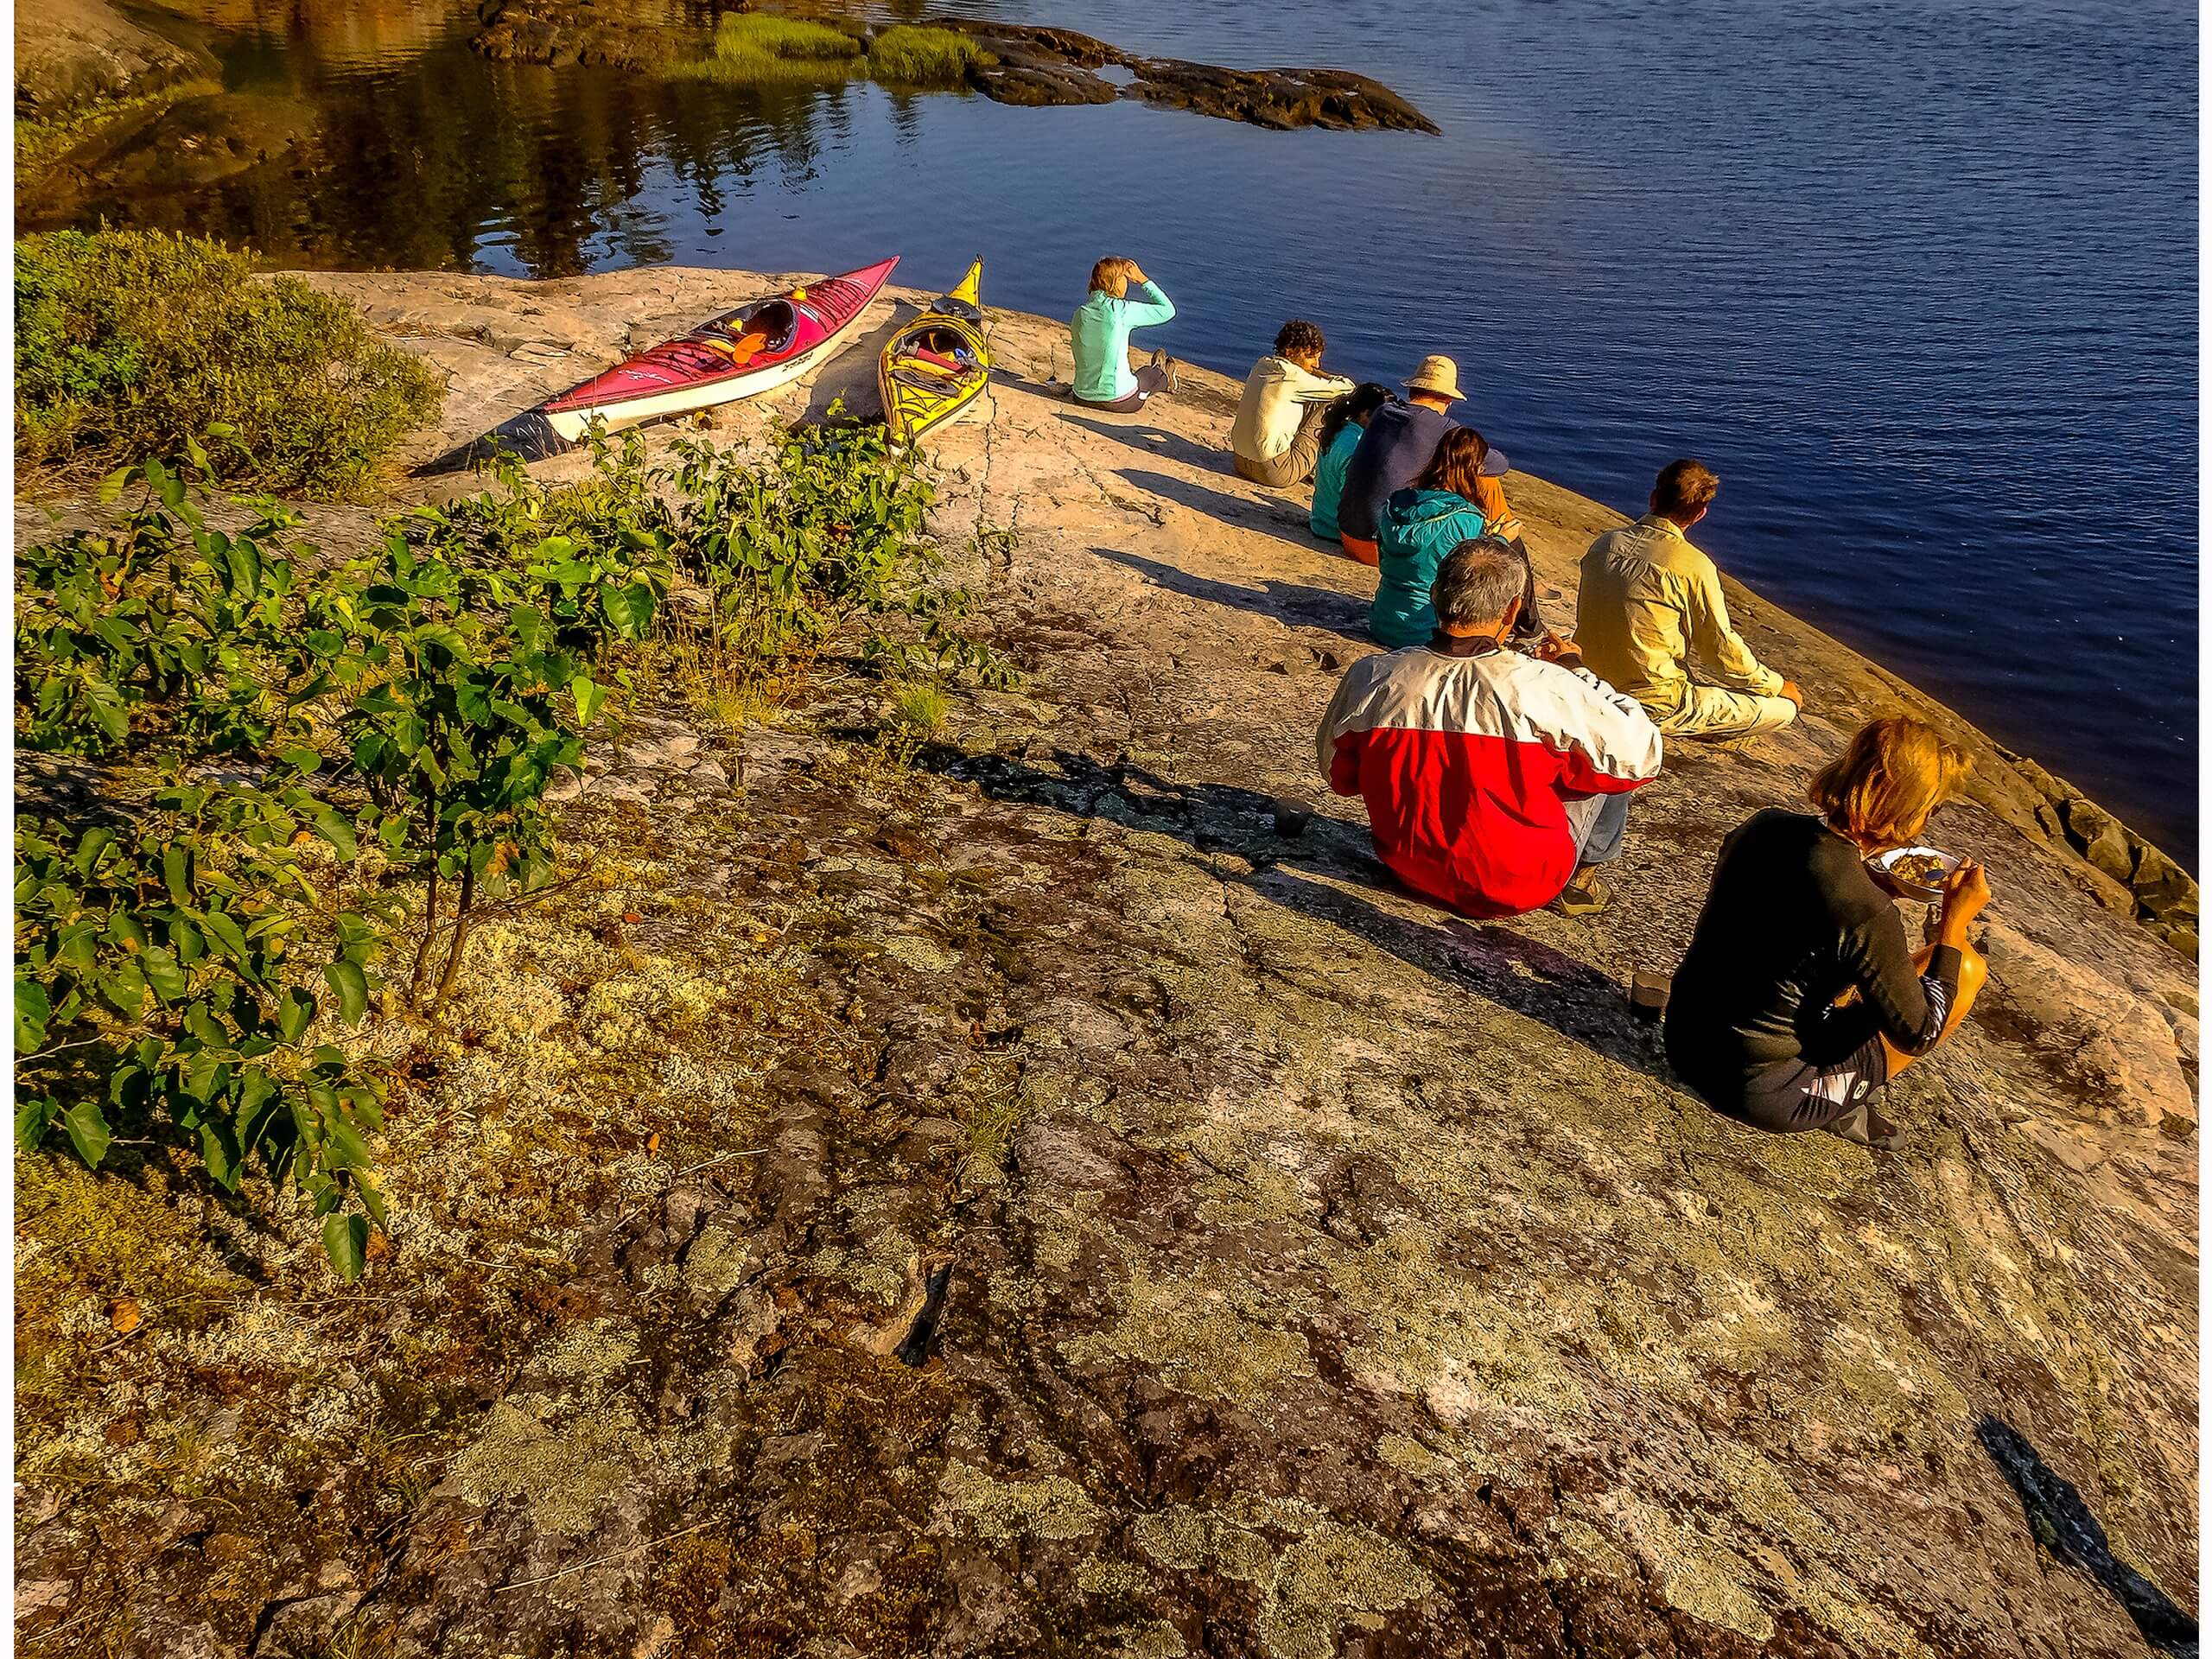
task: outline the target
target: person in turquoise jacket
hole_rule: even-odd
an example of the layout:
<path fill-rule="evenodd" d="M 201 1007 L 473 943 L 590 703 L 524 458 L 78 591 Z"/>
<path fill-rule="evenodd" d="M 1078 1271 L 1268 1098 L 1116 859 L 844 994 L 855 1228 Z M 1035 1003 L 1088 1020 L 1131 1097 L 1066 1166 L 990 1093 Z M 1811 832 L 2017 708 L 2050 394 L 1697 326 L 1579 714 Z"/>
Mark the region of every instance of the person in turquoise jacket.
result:
<path fill-rule="evenodd" d="M 1174 391 L 1174 375 L 1162 352 L 1145 368 L 1133 372 L 1128 365 L 1128 340 L 1135 328 L 1164 323 L 1176 315 L 1174 305 L 1132 259 L 1113 256 L 1097 262 L 1091 273 L 1089 296 L 1071 321 L 1074 395 L 1077 400 L 1096 408 L 1119 412 L 1135 412 L 1154 393 Z"/>
<path fill-rule="evenodd" d="M 1412 486 L 1389 496 L 1378 519 L 1378 587 L 1370 611 L 1370 632 L 1380 643 L 1393 649 L 1429 643 L 1439 627 L 1430 594 L 1438 568 L 1459 544 L 1483 536 L 1485 520 L 1471 499 L 1488 446 L 1478 432 L 1455 427 L 1446 433 L 1430 465 Z M 1523 616 L 1516 620 L 1516 639 L 1541 639 L 1545 630 L 1536 609 L 1532 569 L 1524 580 Z"/>
<path fill-rule="evenodd" d="M 1308 523 L 1313 535 L 1333 547 L 1340 545 L 1337 512 L 1350 460 L 1374 412 L 1390 398 L 1389 388 L 1375 382 L 1360 385 L 1349 397 L 1332 407 L 1325 419 L 1321 454 L 1315 470 L 1313 499 Z"/>

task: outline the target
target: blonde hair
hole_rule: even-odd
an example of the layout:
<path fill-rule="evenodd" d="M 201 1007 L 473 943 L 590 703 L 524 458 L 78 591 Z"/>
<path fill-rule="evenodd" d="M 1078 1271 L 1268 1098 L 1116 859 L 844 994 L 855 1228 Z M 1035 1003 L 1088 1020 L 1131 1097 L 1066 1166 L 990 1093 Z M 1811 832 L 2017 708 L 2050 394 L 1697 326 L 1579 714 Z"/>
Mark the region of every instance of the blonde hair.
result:
<path fill-rule="evenodd" d="M 1118 299 L 1126 296 L 1131 271 L 1136 268 L 1134 261 L 1125 257 L 1114 256 L 1100 259 L 1094 266 L 1090 279 L 1090 290 Z"/>
<path fill-rule="evenodd" d="M 1917 838 L 1934 809 L 1952 796 L 1972 766 L 1970 758 L 1924 722 L 1904 715 L 1872 720 L 1855 734 L 1843 755 L 1821 770 L 1811 782 L 1807 797 L 1832 828 L 1865 846 L 1885 847 L 1907 845 Z"/>

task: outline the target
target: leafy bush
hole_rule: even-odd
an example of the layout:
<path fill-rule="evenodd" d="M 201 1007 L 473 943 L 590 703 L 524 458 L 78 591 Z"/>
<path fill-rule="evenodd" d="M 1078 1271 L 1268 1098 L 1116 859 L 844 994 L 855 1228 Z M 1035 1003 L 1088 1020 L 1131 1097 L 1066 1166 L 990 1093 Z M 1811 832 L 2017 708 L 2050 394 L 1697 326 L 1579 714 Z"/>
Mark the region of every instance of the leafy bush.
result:
<path fill-rule="evenodd" d="M 581 763 L 582 736 L 608 698 L 592 666 L 609 641 L 644 638 L 665 583 L 664 563 L 650 540 L 584 551 L 561 536 L 539 537 L 521 557 L 486 556 L 485 522 L 516 528 L 481 503 L 423 511 L 370 554 L 332 568 L 309 548 L 281 543 L 296 521 L 270 502 L 237 534 L 209 528 L 181 470 L 149 461 L 115 481 L 146 488 L 119 535 L 81 531 L 19 556 L 16 639 L 16 734 L 25 747 L 158 763 L 168 778 L 149 809 L 22 826 L 16 843 L 17 1135 L 28 1148 L 58 1129 L 95 1166 L 109 1146 L 111 1114 L 188 1137 L 217 1183 L 233 1190 L 253 1160 L 313 1197 L 332 1262 L 351 1278 L 365 1261 L 368 1220 L 338 1214 L 350 1196 L 380 1220 L 363 1135 L 376 1127 L 376 1088 L 333 1046 L 304 1046 L 320 1003 L 289 969 L 298 938 L 326 939 L 335 954 L 318 969 L 345 1020 L 364 1015 L 396 912 L 380 891 L 413 883 L 425 894 L 409 993 L 421 991 L 443 925 L 444 960 L 429 1012 L 450 993 L 480 898 L 541 885 L 551 871 L 545 793 L 556 767 Z M 379 887 L 351 908 L 309 884 L 295 843 L 321 839 L 347 866 L 371 843 Z M 258 783 L 183 782 L 179 763 L 216 753 L 264 775 Z"/>
<path fill-rule="evenodd" d="M 379 1224 L 385 1217 L 364 1136 L 380 1126 L 380 1090 L 334 1046 L 308 1042 L 323 1003 L 295 969 L 298 945 L 327 934 L 319 975 L 345 1020 L 359 1020 L 367 1006 L 365 968 L 378 936 L 366 916 L 342 910 L 326 925 L 323 897 L 308 880 L 292 843 L 317 831 L 350 860 L 355 845 L 346 821 L 298 787 L 270 791 L 173 783 L 130 830 L 96 824 L 74 835 L 51 821 L 19 823 L 16 842 L 17 1140 L 29 1148 L 58 1124 L 85 1162 L 97 1167 L 111 1142 L 111 1118 L 164 1121 L 191 1136 L 212 1179 L 233 1193 L 256 1158 L 276 1182 L 290 1182 L 313 1198 L 329 1257 L 348 1278 L 358 1275 L 367 1243 L 367 1220 L 338 1214 L 350 1195 Z"/>
<path fill-rule="evenodd" d="M 868 53 L 869 73 L 880 80 L 917 86 L 953 86 L 963 79 L 969 67 L 987 56 L 972 37 L 951 29 L 899 23 L 889 29 L 875 40 Z"/>
<path fill-rule="evenodd" d="M 350 307 L 289 276 L 256 281 L 251 259 L 207 238 L 105 229 L 25 237 L 16 245 L 16 457 L 26 466 L 105 470 L 147 457 L 174 454 L 214 423 L 231 429 L 211 463 L 219 477 L 283 493 L 339 498 L 359 493 L 406 434 L 435 416 L 442 392 L 425 365 L 378 340 Z"/>
<path fill-rule="evenodd" d="M 548 791 L 649 651 L 710 664 L 736 704 L 757 708 L 772 676 L 801 671 L 844 622 L 874 619 L 863 652 L 900 681 L 900 717 L 919 734 L 942 725 L 944 679 L 1011 680 L 987 648 L 952 628 L 968 599 L 924 580 L 939 561 L 924 531 L 930 487 L 880 433 L 788 429 L 759 465 L 700 443 L 679 444 L 672 467 L 648 469 L 640 437 L 595 442 L 592 478 L 548 492 L 509 461 L 484 493 L 391 520 L 371 552 L 335 563 L 294 538 L 298 518 L 264 499 L 238 531 L 212 527 L 199 505 L 213 463 L 196 442 L 179 463 L 140 462 L 109 482 L 140 496 L 118 527 L 26 548 L 18 556 L 15 644 L 16 738 L 24 749 L 79 753 L 160 774 L 144 804 L 98 804 L 75 818 L 22 821 L 16 849 L 17 1137 L 28 1149 L 60 1136 L 97 1167 L 119 1125 L 190 1151 L 228 1192 L 257 1171 L 311 1198 L 331 1262 L 347 1278 L 359 1274 L 381 1206 L 368 1166 L 380 1086 L 317 1030 L 363 1019 L 381 988 L 436 1018 L 486 908 L 525 901 L 556 874 Z M 697 618 L 678 617 L 664 601 L 679 574 L 710 596 Z M 405 978 L 380 966 L 411 928 L 414 945 Z M 227 783 L 188 769 L 219 755 Z"/>
<path fill-rule="evenodd" d="M 709 57 L 672 66 L 670 73 L 677 78 L 706 79 L 737 85 L 802 82 L 823 84 L 838 82 L 862 71 L 861 47 L 858 38 L 828 25 L 766 14 L 724 14 L 717 26 Z"/>

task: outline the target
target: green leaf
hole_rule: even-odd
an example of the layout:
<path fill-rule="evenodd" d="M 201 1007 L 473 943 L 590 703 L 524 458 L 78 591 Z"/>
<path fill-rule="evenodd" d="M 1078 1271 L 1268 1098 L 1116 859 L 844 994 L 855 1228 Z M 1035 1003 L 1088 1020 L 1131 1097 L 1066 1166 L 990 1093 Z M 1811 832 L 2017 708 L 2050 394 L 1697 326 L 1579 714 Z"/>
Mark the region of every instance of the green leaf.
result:
<path fill-rule="evenodd" d="M 454 705 L 462 718 L 473 725 L 480 727 L 489 723 L 493 715 L 493 701 L 485 676 L 473 674 L 460 680 L 454 686 Z"/>
<path fill-rule="evenodd" d="M 166 949 L 154 947 L 145 950 L 139 958 L 145 979 L 157 995 L 166 1001 L 172 1001 L 186 994 L 187 979 L 173 954 Z"/>
<path fill-rule="evenodd" d="M 388 1231 L 390 1226 L 387 1209 L 382 1194 L 369 1175 L 356 1170 L 353 1178 L 353 1185 L 356 1194 L 377 1226 Z"/>
<path fill-rule="evenodd" d="M 200 920 L 207 931 L 224 952 L 242 967 L 250 961 L 250 948 L 244 933 L 238 923 L 225 912 L 211 910 L 201 914 Z"/>
<path fill-rule="evenodd" d="M 279 758 L 296 771 L 303 773 L 311 773 L 320 769 L 323 757 L 317 750 L 303 746 L 294 746 L 283 748 L 279 753 Z"/>
<path fill-rule="evenodd" d="M 312 819 L 316 832 L 338 852 L 343 860 L 350 861 L 357 856 L 357 846 L 353 823 L 335 808 L 322 804 L 313 811 Z"/>
<path fill-rule="evenodd" d="M 457 659 L 465 659 L 467 654 L 467 644 L 461 634 L 449 624 L 432 621 L 418 624 L 413 631 L 416 639 L 426 645 L 434 645 Z"/>
<path fill-rule="evenodd" d="M 191 1003 L 184 1013 L 182 1023 L 188 1033 L 206 1047 L 215 1049 L 226 1048 L 229 1045 L 229 1035 L 205 1001 Z"/>
<path fill-rule="evenodd" d="M 651 624 L 656 605 L 652 588 L 640 582 L 619 588 L 611 588 L 601 589 L 601 606 L 610 625 L 620 637 L 629 639 L 642 639 Z"/>
<path fill-rule="evenodd" d="M 90 1167 L 98 1168 L 111 1142 L 111 1131 L 96 1102 L 84 1101 L 59 1115 L 59 1119 L 79 1156 Z"/>
<path fill-rule="evenodd" d="M 332 1168 L 359 1169 L 367 1166 L 371 1161 L 368 1147 L 358 1127 L 341 1115 L 334 1115 L 327 1120 L 328 1138 L 326 1148 L 326 1164 Z"/>
<path fill-rule="evenodd" d="M 96 964 L 98 957 L 98 926 L 90 920 L 80 920 L 66 925 L 57 935 L 54 950 L 57 959 L 80 971 L 89 970 Z"/>
<path fill-rule="evenodd" d="M 251 539 L 232 540 L 224 550 L 232 588 L 249 595 L 257 593 L 261 584 L 262 565 L 258 549 Z"/>
<path fill-rule="evenodd" d="M 243 1170 L 241 1152 L 231 1127 L 213 1117 L 203 1119 L 197 1126 L 202 1158 L 211 1175 L 226 1191 L 235 1192 Z"/>
<path fill-rule="evenodd" d="M 59 1102 L 49 1096 L 22 1099 L 19 1102 L 16 1122 L 16 1144 L 25 1151 L 36 1151 L 60 1112 Z"/>
<path fill-rule="evenodd" d="M 103 977 L 99 987 L 101 994 L 118 1013 L 130 1019 L 137 1018 L 143 1007 L 147 988 L 143 974 L 136 960 L 125 959 L 118 967 Z"/>
<path fill-rule="evenodd" d="M 15 1044 L 18 1058 L 36 1051 L 44 1041 L 52 1007 L 46 987 L 19 971 L 14 982 Z"/>
<path fill-rule="evenodd" d="M 341 1279 L 349 1283 L 358 1281 L 365 1268 L 370 1224 L 365 1217 L 333 1215 L 324 1221 L 321 1236 L 327 1257 Z"/>
<path fill-rule="evenodd" d="M 298 1043 L 313 1023 L 316 1011 L 316 999 L 304 988 L 296 986 L 287 988 L 280 1000 L 278 1018 L 280 1032 L 288 1043 Z"/>
<path fill-rule="evenodd" d="M 85 682 L 85 698 L 93 721 L 111 741 L 120 744 L 128 738 L 130 725 L 128 711 L 116 689 L 103 679 L 89 679 Z"/>
<path fill-rule="evenodd" d="M 235 1115 L 236 1139 L 242 1150 L 250 1151 L 259 1142 L 267 1128 L 270 1117 L 281 1104 L 277 1082 L 266 1073 L 257 1070 L 248 1070 L 241 1079 L 239 1100 Z"/>
<path fill-rule="evenodd" d="M 190 871 L 191 864 L 189 851 L 181 844 L 172 843 L 163 850 L 162 867 L 165 883 L 173 902 L 181 906 L 188 904 L 191 897 Z"/>
<path fill-rule="evenodd" d="M 341 959 L 324 966 L 321 972 L 339 998 L 341 1018 L 348 1024 L 358 1023 L 366 1010 L 367 988 L 365 976 L 359 963 Z"/>
<path fill-rule="evenodd" d="M 579 725 L 588 728 L 606 701 L 608 694 L 606 689 L 595 683 L 588 675 L 578 675 L 569 683 L 569 690 L 575 704 Z"/>
<path fill-rule="evenodd" d="M 105 827 L 95 827 L 86 830 L 79 841 L 73 861 L 79 875 L 89 879 L 99 862 L 101 855 L 116 839 L 115 831 Z"/>

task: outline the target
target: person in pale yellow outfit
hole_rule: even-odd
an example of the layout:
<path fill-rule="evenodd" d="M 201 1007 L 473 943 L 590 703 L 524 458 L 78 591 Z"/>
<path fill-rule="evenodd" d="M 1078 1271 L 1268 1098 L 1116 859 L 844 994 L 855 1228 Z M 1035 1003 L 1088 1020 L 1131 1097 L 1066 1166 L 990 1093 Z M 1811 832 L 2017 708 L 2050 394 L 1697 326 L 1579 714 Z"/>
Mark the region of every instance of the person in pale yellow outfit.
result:
<path fill-rule="evenodd" d="M 1798 715 L 1803 696 L 1796 684 L 1763 664 L 1730 623 L 1717 567 L 1684 533 L 1704 518 L 1719 490 L 1718 477 L 1698 461 L 1675 461 L 1659 474 L 1650 499 L 1651 511 L 1637 523 L 1599 535 L 1581 561 L 1575 637 L 1587 667 L 1610 685 L 1639 701 L 1663 735 L 1710 741 L 1743 740 L 1786 726 Z M 1711 678 L 1693 680 L 1688 665 L 1694 659 Z"/>

